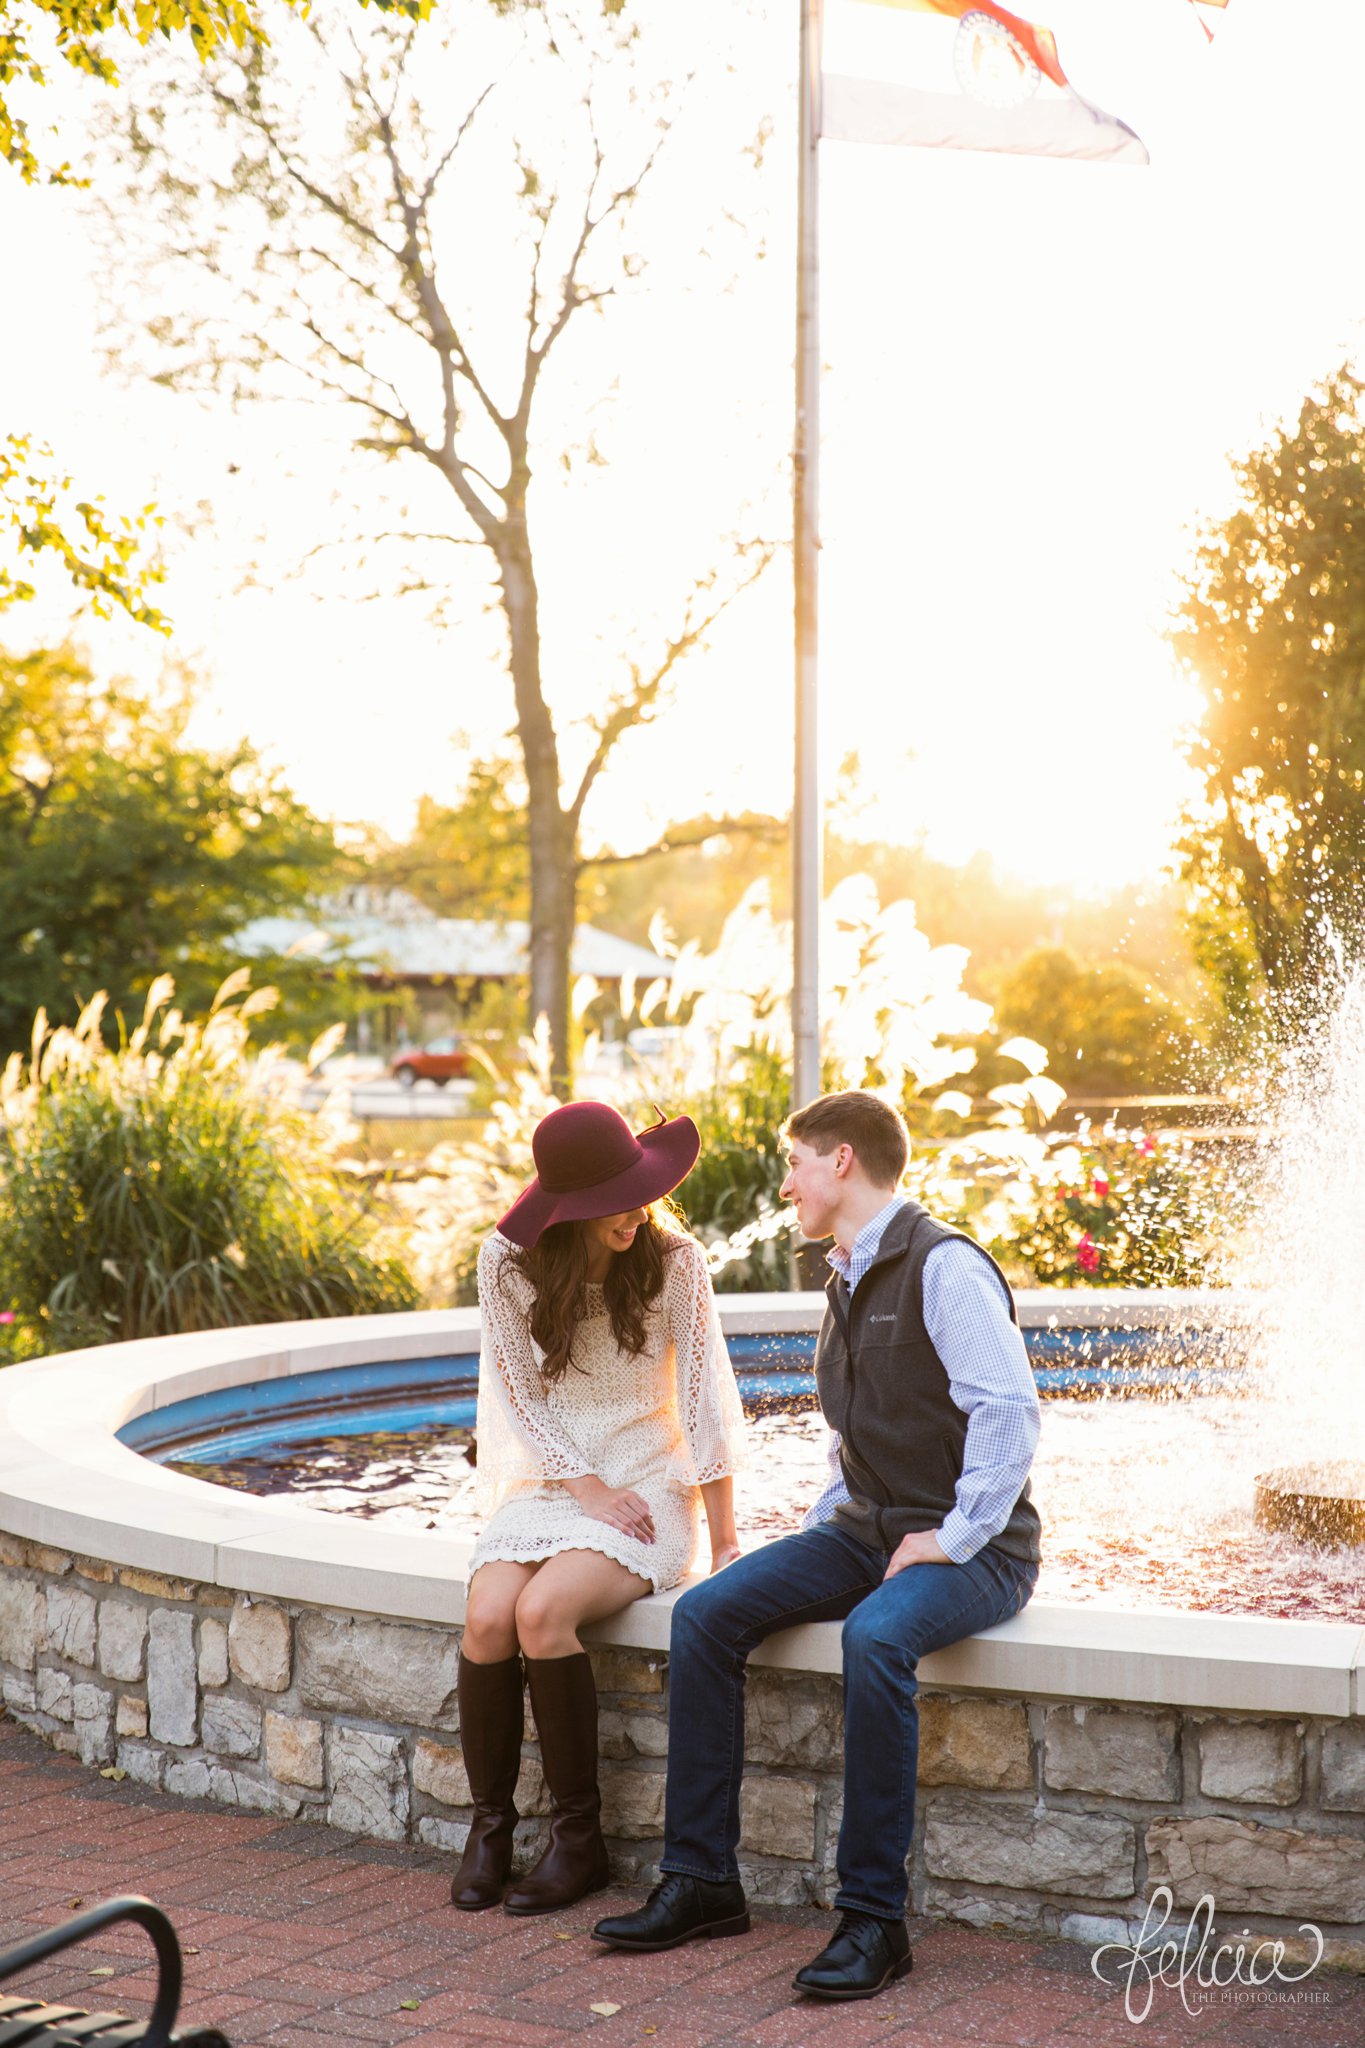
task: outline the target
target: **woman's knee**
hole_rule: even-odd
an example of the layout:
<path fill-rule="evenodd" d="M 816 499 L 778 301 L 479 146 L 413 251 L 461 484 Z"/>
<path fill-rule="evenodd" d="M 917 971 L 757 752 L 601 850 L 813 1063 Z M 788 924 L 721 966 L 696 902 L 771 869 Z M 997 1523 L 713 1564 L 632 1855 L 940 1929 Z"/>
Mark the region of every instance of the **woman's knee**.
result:
<path fill-rule="evenodd" d="M 469 1592 L 462 1646 L 466 1655 L 474 1662 L 496 1662 L 515 1655 L 517 1650 L 516 1603 L 514 1596 L 492 1592 L 480 1592 L 476 1582 Z"/>
<path fill-rule="evenodd" d="M 565 1600 L 563 1590 L 545 1590 L 534 1580 L 523 1591 L 516 1602 L 514 1620 L 515 1636 L 525 1654 L 533 1657 L 559 1654 L 564 1642 L 576 1635 L 576 1615 Z"/>

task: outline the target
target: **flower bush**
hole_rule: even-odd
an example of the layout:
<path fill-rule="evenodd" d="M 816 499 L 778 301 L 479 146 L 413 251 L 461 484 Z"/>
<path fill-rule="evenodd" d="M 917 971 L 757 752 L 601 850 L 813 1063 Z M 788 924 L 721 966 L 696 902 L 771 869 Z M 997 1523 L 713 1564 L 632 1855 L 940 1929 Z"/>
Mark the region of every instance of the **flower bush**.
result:
<path fill-rule="evenodd" d="M 332 1161 L 337 1131 L 284 1105 L 271 1089 L 280 1072 L 276 1053 L 251 1053 L 252 1020 L 274 1004 L 274 990 L 249 991 L 249 974 L 242 969 L 224 982 L 206 1019 L 191 1022 L 170 1006 L 174 983 L 162 975 L 150 990 L 142 1022 L 118 1050 L 103 1041 L 103 995 L 89 1003 L 75 1027 L 50 1031 L 42 1012 L 35 1023 L 30 1056 L 12 1055 L 0 1080 L 0 1299 L 13 1319 L 3 1332 L 10 1357 L 187 1330 L 415 1306 L 417 1287 L 363 1197 L 340 1181 Z M 336 1039 L 330 1033 L 313 1048 L 322 1059 Z"/>
<path fill-rule="evenodd" d="M 1082 1143 L 1058 1140 L 1049 1145 L 1023 1188 L 1015 1194 L 1006 1226 L 991 1237 L 990 1249 L 1006 1268 L 1036 1285 L 1172 1287 L 1216 1284 L 1241 1203 L 1240 1183 L 1225 1161 L 1174 1137 L 1161 1142 L 1141 1133 L 1122 1135 L 1108 1130 Z"/>

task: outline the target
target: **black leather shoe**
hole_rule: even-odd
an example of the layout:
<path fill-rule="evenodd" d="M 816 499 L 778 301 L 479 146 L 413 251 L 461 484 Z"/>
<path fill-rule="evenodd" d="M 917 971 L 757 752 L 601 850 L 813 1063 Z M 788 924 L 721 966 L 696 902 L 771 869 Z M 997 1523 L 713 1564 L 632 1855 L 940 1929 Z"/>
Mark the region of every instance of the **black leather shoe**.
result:
<path fill-rule="evenodd" d="M 832 2001 L 870 1998 L 910 1972 L 913 1962 L 908 1933 L 903 1921 L 887 1921 L 859 1911 L 844 1909 L 838 1930 L 825 1949 L 795 1976 L 792 1988 L 807 1995 Z"/>
<path fill-rule="evenodd" d="M 645 1951 L 668 1950 L 696 1938 L 736 1936 L 750 1931 L 750 1921 L 745 1894 L 739 1880 L 714 1882 L 668 1872 L 651 1892 L 644 1906 L 635 1912 L 601 1919 L 592 1930 L 593 1939 L 617 1948 Z"/>

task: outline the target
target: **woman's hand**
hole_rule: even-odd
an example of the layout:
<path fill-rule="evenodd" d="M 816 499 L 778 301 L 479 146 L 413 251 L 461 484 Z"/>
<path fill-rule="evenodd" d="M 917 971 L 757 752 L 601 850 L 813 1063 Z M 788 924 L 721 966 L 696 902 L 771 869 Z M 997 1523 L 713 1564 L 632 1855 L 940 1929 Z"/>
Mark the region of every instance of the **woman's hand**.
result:
<path fill-rule="evenodd" d="M 649 1505 L 639 1494 L 628 1488 L 611 1488 L 594 1475 L 586 1478 L 566 1482 L 586 1514 L 635 1539 L 652 1544 L 655 1540 L 655 1529 Z"/>
<path fill-rule="evenodd" d="M 731 1541 L 713 1546 L 712 1552 L 711 1573 L 713 1575 L 739 1559 L 743 1554 L 738 1541 Z"/>

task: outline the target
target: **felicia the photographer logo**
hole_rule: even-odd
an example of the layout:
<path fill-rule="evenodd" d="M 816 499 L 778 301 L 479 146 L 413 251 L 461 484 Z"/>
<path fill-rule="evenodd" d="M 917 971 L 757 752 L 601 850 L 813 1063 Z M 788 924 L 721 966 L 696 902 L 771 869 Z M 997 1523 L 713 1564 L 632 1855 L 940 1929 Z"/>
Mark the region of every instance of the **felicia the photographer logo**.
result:
<path fill-rule="evenodd" d="M 1286 1962 L 1284 1941 L 1276 1939 L 1255 1940 L 1248 1934 L 1213 1943 L 1214 1899 L 1208 1894 L 1202 1895 L 1180 1939 L 1166 1933 L 1175 1899 L 1164 1884 L 1154 1890 L 1135 1944 L 1107 1943 L 1092 1954 L 1092 1971 L 1103 1983 L 1124 1984 L 1126 2016 L 1139 2025 L 1151 2012 L 1158 1982 L 1177 1989 L 1184 2009 L 1192 2017 L 1227 1996 L 1293 1998 L 1292 1987 L 1302 1984 L 1321 1962 L 1325 1946 L 1319 1928 L 1303 1923 L 1298 1931 L 1316 1946 L 1311 1962 Z"/>

